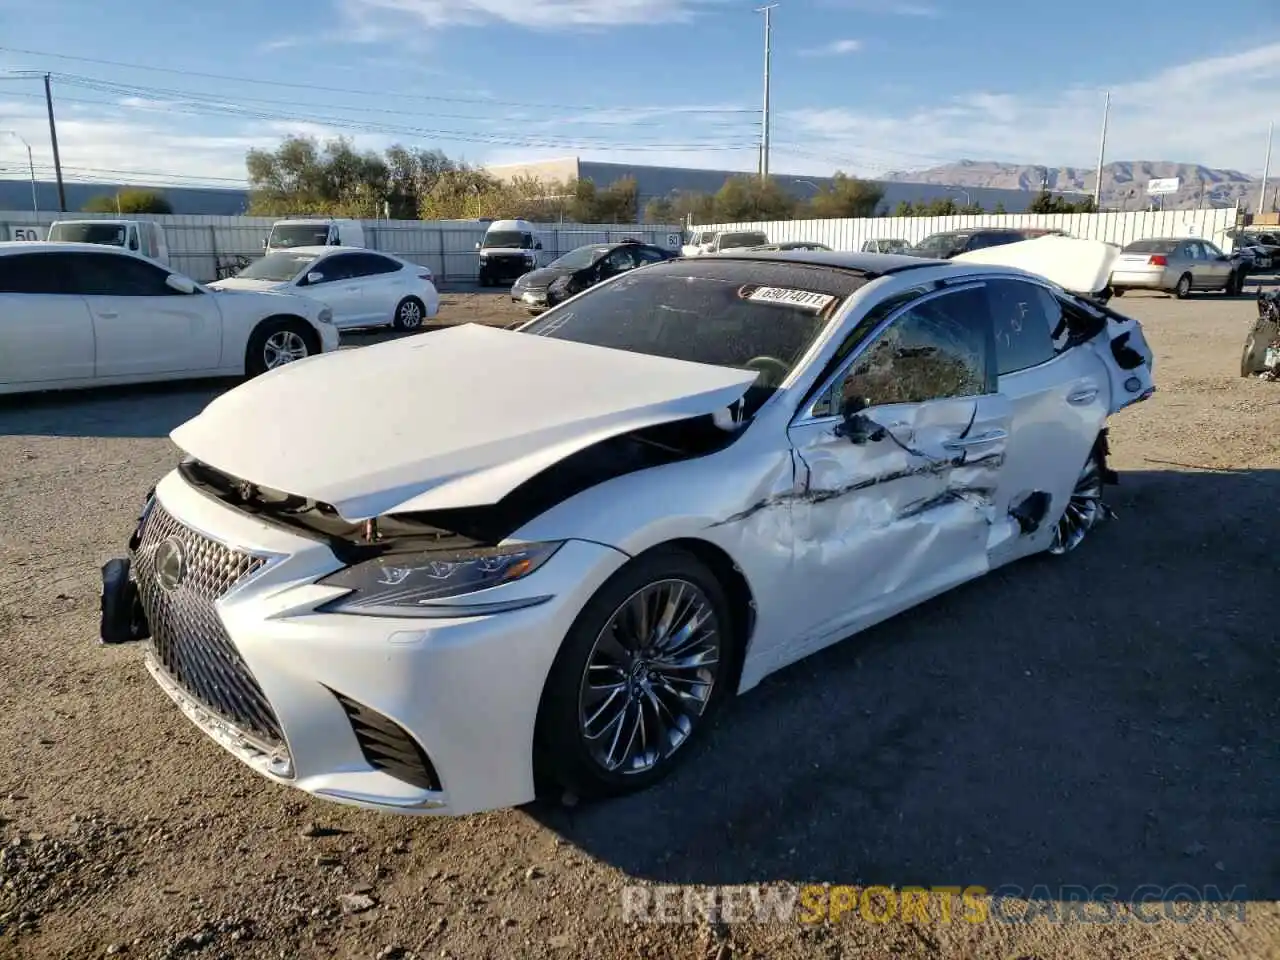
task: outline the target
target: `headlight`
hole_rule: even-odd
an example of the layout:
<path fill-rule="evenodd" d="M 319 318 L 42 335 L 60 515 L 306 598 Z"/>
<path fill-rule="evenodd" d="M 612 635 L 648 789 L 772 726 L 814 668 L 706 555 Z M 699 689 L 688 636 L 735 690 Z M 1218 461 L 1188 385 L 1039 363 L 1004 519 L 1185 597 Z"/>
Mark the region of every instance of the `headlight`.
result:
<path fill-rule="evenodd" d="M 331 308 L 325 307 L 319 311 L 317 318 L 319 323 L 324 324 L 332 324 L 333 318 L 333 314 Z"/>
<path fill-rule="evenodd" d="M 460 552 L 432 552 L 382 556 L 342 570 L 319 581 L 322 585 L 347 589 L 351 592 L 320 607 L 326 612 L 387 616 L 432 616 L 465 614 L 466 607 L 436 604 L 439 600 L 471 594 L 528 577 L 549 560 L 561 546 L 560 542 L 513 545 Z M 523 606 L 548 598 L 537 598 L 532 601 L 520 601 L 516 605 Z"/>

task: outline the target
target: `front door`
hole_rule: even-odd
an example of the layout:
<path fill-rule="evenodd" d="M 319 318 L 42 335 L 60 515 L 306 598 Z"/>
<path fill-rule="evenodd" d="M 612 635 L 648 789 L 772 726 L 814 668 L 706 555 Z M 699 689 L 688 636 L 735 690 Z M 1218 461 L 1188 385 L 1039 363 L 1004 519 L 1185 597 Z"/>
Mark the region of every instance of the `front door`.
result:
<path fill-rule="evenodd" d="M 897 311 L 874 339 L 852 351 L 852 360 L 811 408 L 792 424 L 789 434 L 802 474 L 802 491 L 794 508 L 795 610 L 804 620 L 801 656 L 986 571 L 995 497 L 1011 418 L 1008 400 L 997 392 L 997 371 L 985 293 L 980 284 L 920 296 Z M 881 430 L 860 444 L 840 435 L 840 409 L 856 398 L 866 405 L 863 413 Z"/>
<path fill-rule="evenodd" d="M 217 369 L 220 363 L 222 343 L 221 314 L 214 296 L 198 289 L 192 294 L 180 293 L 167 285 L 168 271 L 136 257 L 111 253 L 71 253 L 71 280 L 87 302 L 92 317 L 97 347 L 96 370 L 97 377 L 126 377 Z"/>

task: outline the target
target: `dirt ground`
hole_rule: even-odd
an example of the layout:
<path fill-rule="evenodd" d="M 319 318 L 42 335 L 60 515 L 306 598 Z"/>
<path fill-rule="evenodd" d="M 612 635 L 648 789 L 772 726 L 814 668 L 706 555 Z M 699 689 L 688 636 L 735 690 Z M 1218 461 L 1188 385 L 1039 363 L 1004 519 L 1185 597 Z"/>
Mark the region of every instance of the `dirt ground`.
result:
<path fill-rule="evenodd" d="M 1257 312 L 1251 299 L 1203 295 L 1186 301 L 1131 295 L 1116 304 L 1140 318 L 1158 353 L 1158 395 L 1114 420 L 1115 519 L 1069 559 L 1037 558 L 996 573 L 775 675 L 729 708 L 692 763 L 659 789 L 617 802 L 571 807 L 550 803 L 459 819 L 405 819 L 326 804 L 259 778 L 189 724 L 145 674 L 138 649 L 97 645 L 99 565 L 122 550 L 146 491 L 177 459 L 167 434 L 226 385 L 163 387 L 0 402 L 0 958 L 295 958 L 740 957 L 1255 958 L 1280 956 L 1280 670 L 1276 641 L 1275 536 L 1280 515 L 1280 385 L 1237 377 L 1241 340 Z M 1020 924 L 1021 901 L 979 899 L 991 913 L 981 924 L 931 908 L 928 920 L 876 922 L 855 909 L 833 924 L 735 922 L 741 917 L 668 924 L 622 921 L 623 885 L 829 884 L 1003 888 L 1033 899 L 1040 916 Z M 1051 914 L 1075 890 L 1106 886 L 1120 899 L 1210 888 L 1245 899 L 1246 919 L 1193 920 L 1163 905 L 1090 923 Z M 503 295 L 447 292 L 442 317 L 507 322 L 523 315 Z"/>

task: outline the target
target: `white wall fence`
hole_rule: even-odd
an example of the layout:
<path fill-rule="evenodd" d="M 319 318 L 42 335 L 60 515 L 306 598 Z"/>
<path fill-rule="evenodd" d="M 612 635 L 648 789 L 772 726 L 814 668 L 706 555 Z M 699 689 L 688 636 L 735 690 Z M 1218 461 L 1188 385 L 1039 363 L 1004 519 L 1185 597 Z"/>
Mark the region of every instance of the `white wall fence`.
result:
<path fill-rule="evenodd" d="M 180 215 L 137 216 L 129 218 L 153 220 L 163 225 L 169 249 L 169 263 L 176 270 L 204 283 L 233 273 L 239 263 L 263 256 L 263 242 L 277 218 Z M 366 247 L 387 252 L 429 268 L 444 281 L 473 282 L 478 278 L 478 257 L 474 246 L 483 238 L 487 224 L 469 221 L 382 221 L 362 221 Z M 545 261 L 583 245 L 632 238 L 678 251 L 681 241 L 681 225 L 564 223 L 538 225 Z M 60 219 L 117 219 L 119 214 L 43 213 L 38 218 L 30 212 L 0 211 L 0 240 L 45 239 L 51 222 Z"/>
<path fill-rule="evenodd" d="M 1225 209 L 1087 214 L 1029 214 L 803 220 L 697 225 L 695 230 L 763 230 L 771 242 L 803 241 L 818 242 L 842 251 L 860 251 L 867 240 L 896 239 L 914 243 L 933 233 L 981 227 L 1056 229 L 1076 238 L 1100 240 L 1123 245 L 1143 238 L 1195 236 L 1210 240 L 1230 252 L 1231 240 L 1225 233 L 1235 227 L 1237 216 L 1236 208 Z"/>

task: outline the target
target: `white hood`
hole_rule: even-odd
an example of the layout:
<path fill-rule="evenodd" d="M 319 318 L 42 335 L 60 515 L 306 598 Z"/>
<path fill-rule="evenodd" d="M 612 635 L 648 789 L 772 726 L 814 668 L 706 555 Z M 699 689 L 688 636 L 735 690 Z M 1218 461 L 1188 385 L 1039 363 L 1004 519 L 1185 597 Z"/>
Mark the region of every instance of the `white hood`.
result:
<path fill-rule="evenodd" d="M 230 291 L 268 292 L 282 290 L 289 285 L 284 282 L 235 277 L 226 279 L 207 284 L 212 289 Z"/>
<path fill-rule="evenodd" d="M 239 386 L 211 402 L 201 414 L 174 430 L 170 437 L 185 452 L 221 471 L 269 488 L 331 504 L 350 522 L 390 513 L 490 505 L 540 471 L 593 443 L 639 428 L 719 411 L 738 400 L 757 376 L 755 372 L 691 363 L 470 324 L 406 339 L 324 355 L 286 365 Z"/>
<path fill-rule="evenodd" d="M 1121 248 L 1105 242 L 1048 235 L 1025 241 L 981 249 L 956 256 L 953 260 L 1011 267 L 1039 275 L 1073 293 L 1092 294 L 1102 291 L 1109 283 L 1112 265 Z"/>

